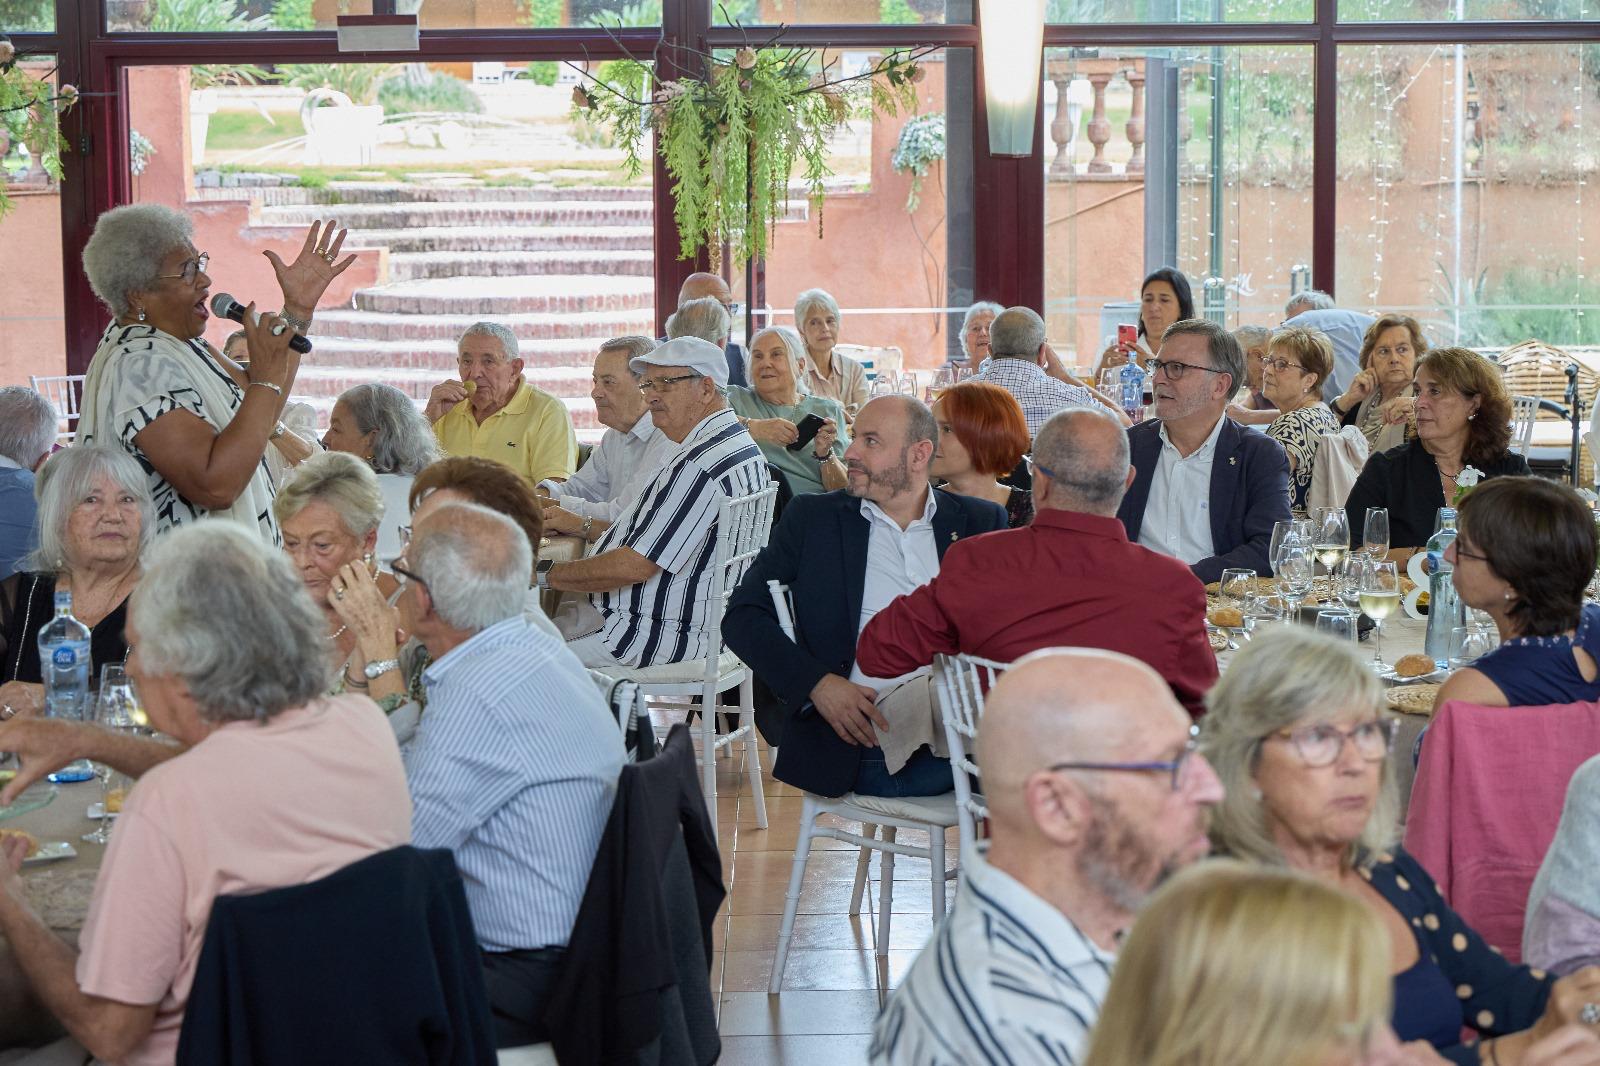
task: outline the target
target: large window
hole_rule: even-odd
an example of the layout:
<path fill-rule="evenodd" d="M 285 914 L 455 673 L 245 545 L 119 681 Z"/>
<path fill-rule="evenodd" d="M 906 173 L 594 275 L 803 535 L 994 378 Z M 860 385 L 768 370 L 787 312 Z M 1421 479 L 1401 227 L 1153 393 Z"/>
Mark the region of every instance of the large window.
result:
<path fill-rule="evenodd" d="M 1434 341 L 1497 348 L 1534 338 L 1561 345 L 1600 343 L 1600 280 L 1590 249 L 1600 249 L 1600 188 L 1594 180 L 1600 164 L 1600 45 L 1523 45 L 1347 46 L 1339 54 L 1338 290 L 1345 303 L 1370 309 L 1407 311 L 1425 322 Z"/>
<path fill-rule="evenodd" d="M 1279 47 L 1057 50 L 1047 51 L 1045 242 L 1046 313 L 1051 334 L 1068 362 L 1087 369 L 1115 336 L 1117 323 L 1136 323 L 1140 281 L 1154 266 L 1175 266 L 1193 281 L 1196 310 L 1231 325 L 1276 323 L 1293 285 L 1309 283 L 1313 115 L 1310 47 Z"/>
<path fill-rule="evenodd" d="M 119 32 L 251 32 L 332 29 L 338 16 L 372 14 L 372 0 L 253 0 L 247 4 L 229 0 L 106 0 L 107 29 Z M 397 12 L 416 15 L 423 29 L 619 27 L 657 26 L 662 21 L 662 0 L 396 0 Z M 0 0 L 0 12 L 6 3 L 39 4 L 41 0 Z"/>

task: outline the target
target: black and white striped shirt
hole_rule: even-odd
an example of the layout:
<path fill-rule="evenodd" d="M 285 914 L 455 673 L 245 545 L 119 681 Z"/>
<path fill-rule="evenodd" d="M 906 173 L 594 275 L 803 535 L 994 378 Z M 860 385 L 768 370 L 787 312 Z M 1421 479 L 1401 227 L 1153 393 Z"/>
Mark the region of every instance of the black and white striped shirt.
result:
<path fill-rule="evenodd" d="M 765 458 L 731 409 L 723 408 L 698 423 L 626 512 L 598 541 L 593 554 L 627 546 L 655 563 L 661 570 L 644 582 L 590 596 L 605 621 L 600 634 L 608 650 L 621 663 L 633 666 L 651 666 L 705 657 L 709 648 L 707 626 L 710 571 L 714 557 L 718 509 L 721 498 L 746 496 L 766 487 L 771 479 Z"/>
<path fill-rule="evenodd" d="M 1065 915 L 1006 874 L 975 855 L 962 857 L 963 882 L 948 917 L 925 947 L 879 1017 L 869 1055 L 872 1066 L 1024 1066 L 1074 1066 L 1084 1058 L 1088 1037 L 1108 988 L 1114 957 L 1094 944 Z"/>

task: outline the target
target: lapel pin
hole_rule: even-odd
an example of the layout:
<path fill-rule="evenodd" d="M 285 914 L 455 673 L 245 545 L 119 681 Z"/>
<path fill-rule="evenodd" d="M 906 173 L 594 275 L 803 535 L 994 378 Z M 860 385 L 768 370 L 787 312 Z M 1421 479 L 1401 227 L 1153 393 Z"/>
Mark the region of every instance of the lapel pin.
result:
<path fill-rule="evenodd" d="M 956 532 L 952 531 L 950 535 L 950 539 L 953 543 L 958 539 L 958 535 Z"/>
<path fill-rule="evenodd" d="M 1229 461 L 1231 466 L 1236 465 L 1237 461 L 1237 456 L 1231 456 Z"/>

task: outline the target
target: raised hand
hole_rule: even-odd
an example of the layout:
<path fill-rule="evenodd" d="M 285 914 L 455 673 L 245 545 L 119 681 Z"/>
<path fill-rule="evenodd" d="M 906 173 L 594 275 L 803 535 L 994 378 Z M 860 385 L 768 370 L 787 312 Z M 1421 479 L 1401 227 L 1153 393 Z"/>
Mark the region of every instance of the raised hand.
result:
<path fill-rule="evenodd" d="M 283 295 L 285 309 L 302 318 L 309 319 L 331 282 L 356 260 L 353 254 L 336 263 L 348 230 L 335 230 L 336 220 L 317 221 L 311 225 L 298 255 L 292 263 L 287 264 L 271 249 L 263 253 L 272 265 Z"/>

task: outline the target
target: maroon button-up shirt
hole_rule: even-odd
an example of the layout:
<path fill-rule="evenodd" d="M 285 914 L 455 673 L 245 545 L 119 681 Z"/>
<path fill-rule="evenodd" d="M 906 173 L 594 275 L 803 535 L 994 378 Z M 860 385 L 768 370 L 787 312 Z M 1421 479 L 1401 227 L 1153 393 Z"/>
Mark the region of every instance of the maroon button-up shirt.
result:
<path fill-rule="evenodd" d="M 858 643 L 857 662 L 869 676 L 895 677 L 932 662 L 934 655 L 965 653 L 1008 663 L 1034 650 L 1053 647 L 1088 647 L 1117 651 L 1147 663 L 1168 681 L 1176 697 L 1194 717 L 1203 713 L 1203 698 L 1219 675 L 1205 629 L 1205 587 L 1182 562 L 1130 542 L 1119 519 L 1046 508 L 1037 512 L 1030 526 L 986 534 L 949 545 L 937 578 L 910 594 L 896 599 L 865 626 Z"/>

